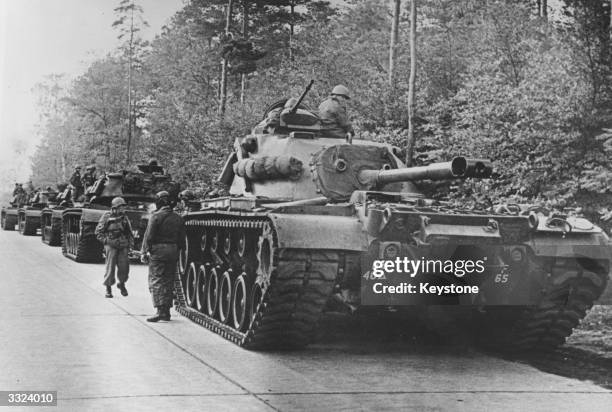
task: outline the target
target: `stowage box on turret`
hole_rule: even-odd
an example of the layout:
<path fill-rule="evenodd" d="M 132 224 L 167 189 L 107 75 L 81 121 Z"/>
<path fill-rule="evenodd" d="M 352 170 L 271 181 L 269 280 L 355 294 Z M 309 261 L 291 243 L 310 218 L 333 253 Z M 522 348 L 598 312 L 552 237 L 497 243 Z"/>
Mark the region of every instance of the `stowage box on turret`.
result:
<path fill-rule="evenodd" d="M 451 207 L 450 203 L 426 199 L 417 188 L 419 181 L 491 177 L 490 161 L 457 157 L 449 162 L 406 168 L 391 145 L 357 139 L 350 143 L 323 135 L 316 115 L 303 106 L 281 110 L 278 122 L 267 122 L 269 112 L 283 107 L 284 100 L 269 108 L 263 120 L 248 137 L 238 138 L 219 179 L 231 187 L 229 197 L 201 201 L 201 211 L 185 213 L 187 249 L 182 250 L 176 286 L 179 312 L 237 344 L 247 348 L 300 347 L 311 342 L 320 315 L 332 297 L 354 311 L 365 305 L 409 308 L 415 305 L 463 305 L 475 310 L 508 347 L 521 350 L 554 348 L 563 342 L 605 288 L 611 262 L 609 239 L 600 229 L 584 219 L 516 205 L 479 210 Z M 409 273 L 416 261 L 420 269 Z"/>

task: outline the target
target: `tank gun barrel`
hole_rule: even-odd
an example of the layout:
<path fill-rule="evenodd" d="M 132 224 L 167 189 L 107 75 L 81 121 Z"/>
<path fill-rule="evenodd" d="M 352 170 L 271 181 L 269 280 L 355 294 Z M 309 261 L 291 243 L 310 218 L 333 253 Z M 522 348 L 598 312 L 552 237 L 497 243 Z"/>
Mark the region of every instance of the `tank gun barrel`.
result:
<path fill-rule="evenodd" d="M 379 170 L 362 170 L 359 174 L 359 181 L 373 187 L 389 183 L 405 181 L 430 180 L 444 180 L 458 178 L 476 177 L 477 178 L 487 178 L 491 176 L 492 168 L 490 161 L 483 159 L 467 159 L 461 156 L 454 158 L 448 162 L 434 163 L 426 166 L 410 167 L 397 169 Z"/>
<path fill-rule="evenodd" d="M 295 104 L 290 110 L 289 113 L 294 114 L 296 113 L 299 106 L 305 97 L 308 92 L 309 92 L 311 88 L 314 83 L 314 80 L 311 80 L 304 91 L 301 95 L 298 100 Z"/>

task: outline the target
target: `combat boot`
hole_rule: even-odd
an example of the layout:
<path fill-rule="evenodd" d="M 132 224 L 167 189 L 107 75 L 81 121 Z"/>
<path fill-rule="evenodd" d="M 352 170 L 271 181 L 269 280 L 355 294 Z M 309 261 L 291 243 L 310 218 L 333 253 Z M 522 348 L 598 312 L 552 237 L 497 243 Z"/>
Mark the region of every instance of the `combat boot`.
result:
<path fill-rule="evenodd" d="M 169 321 L 170 321 L 171 317 L 170 312 L 170 308 L 169 306 L 165 306 L 161 308 L 161 315 L 160 320 Z"/>
<path fill-rule="evenodd" d="M 147 322 L 157 322 L 161 320 L 166 320 L 164 314 L 163 316 L 163 311 L 161 307 L 158 307 L 157 310 L 157 314 L 153 316 L 146 319 Z"/>
<path fill-rule="evenodd" d="M 111 287 L 112 286 L 107 285 L 106 288 L 106 292 L 105 297 L 108 298 L 113 298 Z"/>
<path fill-rule="evenodd" d="M 124 283 L 119 283 L 118 282 L 117 287 L 120 291 L 122 296 L 128 296 L 128 292 L 126 288 Z"/>

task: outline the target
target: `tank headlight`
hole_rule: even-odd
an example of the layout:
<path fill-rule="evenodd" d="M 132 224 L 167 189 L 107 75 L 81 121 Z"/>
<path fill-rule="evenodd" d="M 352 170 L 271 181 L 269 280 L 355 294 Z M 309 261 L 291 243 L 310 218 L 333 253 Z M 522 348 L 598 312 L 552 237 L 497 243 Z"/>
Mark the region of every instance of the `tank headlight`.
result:
<path fill-rule="evenodd" d="M 518 248 L 516 248 L 511 251 L 511 259 L 515 262 L 520 262 L 523 260 L 524 256 L 524 254 L 522 250 Z"/>
<path fill-rule="evenodd" d="M 383 251 L 383 258 L 389 260 L 395 259 L 399 254 L 400 252 L 400 246 L 399 244 L 391 243 L 386 246 Z"/>

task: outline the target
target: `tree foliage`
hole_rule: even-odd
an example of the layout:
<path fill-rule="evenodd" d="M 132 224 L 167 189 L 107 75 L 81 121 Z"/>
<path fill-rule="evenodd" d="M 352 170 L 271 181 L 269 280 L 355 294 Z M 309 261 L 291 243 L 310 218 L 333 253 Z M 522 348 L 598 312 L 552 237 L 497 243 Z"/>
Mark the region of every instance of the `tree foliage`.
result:
<path fill-rule="evenodd" d="M 610 77 L 610 2 L 564 0 L 561 7 L 543 14 L 532 0 L 420 0 L 419 7 L 415 127 L 417 164 L 445 160 L 457 155 L 491 158 L 500 177 L 494 181 L 468 182 L 458 187 L 436 187 L 432 195 L 454 197 L 462 201 L 531 201 L 562 205 L 580 205 L 594 217 L 612 206 L 612 121 Z M 409 35 L 409 1 L 402 2 L 395 53 L 393 82 L 389 83 L 389 43 L 393 0 L 382 7 L 380 0 L 352 0 L 348 7 L 337 9 L 322 1 L 288 0 L 266 1 L 237 1 L 229 38 L 224 33 L 226 0 L 190 0 L 150 44 L 140 49 L 134 88 L 136 138 L 134 160 L 156 157 L 177 174 L 187 176 L 193 186 L 210 187 L 235 137 L 245 135 L 263 114 L 263 108 L 282 97 L 297 96 L 311 78 L 317 81 L 305 103 L 315 108 L 335 84 L 346 84 L 352 95 L 350 111 L 359 136 L 405 146 L 408 125 Z M 34 160 L 34 176 L 66 177 L 50 171 L 61 156 L 68 165 L 96 160 L 101 168 L 113 169 L 125 163 L 126 88 L 121 52 L 97 61 L 64 92 L 60 109 L 42 123 L 43 142 Z M 227 111 L 223 119 L 218 116 L 221 57 L 229 57 L 231 68 L 228 79 Z M 243 104 L 240 100 L 242 73 L 248 81 Z M 244 11 L 248 12 L 247 38 L 241 25 Z M 58 150 L 59 142 L 69 142 L 67 151 Z"/>

